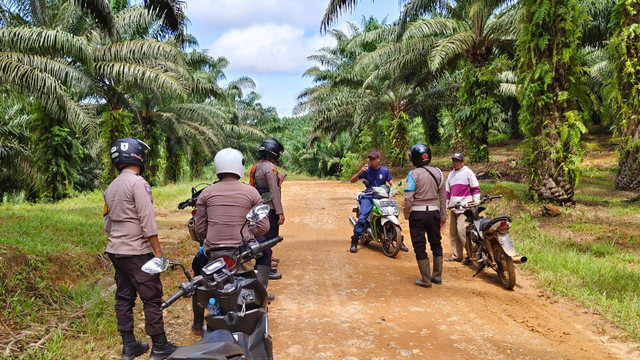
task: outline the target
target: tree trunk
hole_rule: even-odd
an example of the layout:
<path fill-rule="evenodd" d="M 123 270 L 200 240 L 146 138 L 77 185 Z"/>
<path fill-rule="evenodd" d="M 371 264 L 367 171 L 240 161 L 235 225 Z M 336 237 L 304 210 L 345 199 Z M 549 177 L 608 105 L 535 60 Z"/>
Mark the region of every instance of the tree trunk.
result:
<path fill-rule="evenodd" d="M 616 135 L 620 138 L 620 151 L 619 166 L 615 181 L 616 189 L 632 191 L 640 188 L 640 32 L 636 29 L 640 24 L 640 0 L 620 0 L 615 7 L 612 15 L 611 28 L 615 29 L 609 48 L 609 57 L 614 69 L 614 78 L 616 87 L 615 96 L 615 102 L 618 106 L 617 111 Z"/>
<path fill-rule="evenodd" d="M 521 104 L 520 121 L 526 137 L 524 151 L 524 161 L 529 169 L 530 189 L 538 200 L 562 203 L 571 202 L 577 181 L 581 150 L 580 137 L 586 131 L 573 95 L 580 85 L 581 74 L 579 74 L 579 46 L 582 35 L 582 24 L 588 17 L 578 0 L 556 0 L 552 2 L 544 0 L 522 0 L 523 12 L 521 19 L 521 31 L 518 41 L 519 79 L 522 89 L 519 95 Z"/>

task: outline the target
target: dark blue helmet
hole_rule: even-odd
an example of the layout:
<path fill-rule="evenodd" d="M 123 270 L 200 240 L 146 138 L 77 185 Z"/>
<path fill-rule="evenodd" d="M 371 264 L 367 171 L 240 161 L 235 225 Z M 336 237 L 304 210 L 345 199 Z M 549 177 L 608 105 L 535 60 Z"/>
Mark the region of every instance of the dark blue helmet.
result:
<path fill-rule="evenodd" d="M 280 153 L 284 151 L 284 148 L 281 143 L 274 139 L 270 139 L 263 141 L 259 148 L 260 159 L 272 160 L 276 161 L 279 159 Z"/>
<path fill-rule="evenodd" d="M 431 151 L 429 147 L 423 144 L 417 144 L 412 146 L 410 152 L 410 159 L 413 165 L 417 167 L 424 166 L 429 164 L 431 160 Z"/>
<path fill-rule="evenodd" d="M 139 165 L 142 173 L 147 162 L 146 153 L 150 148 L 146 143 L 136 138 L 123 138 L 115 141 L 111 144 L 110 153 L 111 160 L 115 167 L 119 170 L 128 165 Z"/>

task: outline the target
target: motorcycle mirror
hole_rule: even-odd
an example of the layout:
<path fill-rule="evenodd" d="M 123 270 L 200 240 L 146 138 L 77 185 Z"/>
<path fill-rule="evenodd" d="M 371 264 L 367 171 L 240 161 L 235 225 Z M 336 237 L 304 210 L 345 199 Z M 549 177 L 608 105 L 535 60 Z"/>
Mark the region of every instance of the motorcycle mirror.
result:
<path fill-rule="evenodd" d="M 266 192 L 261 195 L 262 200 L 264 203 L 268 203 L 268 202 L 272 201 L 272 194 L 270 192 Z"/>
<path fill-rule="evenodd" d="M 363 183 L 366 187 L 367 186 L 369 185 L 369 181 L 365 179 L 364 181 L 363 179 Z"/>
<path fill-rule="evenodd" d="M 251 222 L 257 222 L 268 216 L 270 210 L 270 206 L 268 205 L 262 204 L 264 205 L 259 205 L 252 208 L 246 216 L 246 219 Z"/>
<path fill-rule="evenodd" d="M 154 257 L 148 261 L 143 265 L 141 269 L 145 272 L 149 274 L 156 274 L 161 273 L 167 270 L 170 264 L 169 259 L 165 258 Z"/>

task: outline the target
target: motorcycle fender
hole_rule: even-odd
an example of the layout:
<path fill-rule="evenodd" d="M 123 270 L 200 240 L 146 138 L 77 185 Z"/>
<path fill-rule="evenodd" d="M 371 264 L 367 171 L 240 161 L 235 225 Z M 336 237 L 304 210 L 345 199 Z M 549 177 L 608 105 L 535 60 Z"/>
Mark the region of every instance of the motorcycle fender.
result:
<path fill-rule="evenodd" d="M 510 233 L 503 234 L 499 233 L 498 232 L 497 237 L 498 242 L 507 255 L 513 257 L 517 255 L 517 254 L 514 247 L 513 242 L 509 234 Z"/>
<path fill-rule="evenodd" d="M 389 215 L 381 218 L 381 224 L 383 225 L 387 222 L 391 221 L 394 224 L 398 226 L 400 226 L 400 223 L 397 217 L 393 215 Z"/>

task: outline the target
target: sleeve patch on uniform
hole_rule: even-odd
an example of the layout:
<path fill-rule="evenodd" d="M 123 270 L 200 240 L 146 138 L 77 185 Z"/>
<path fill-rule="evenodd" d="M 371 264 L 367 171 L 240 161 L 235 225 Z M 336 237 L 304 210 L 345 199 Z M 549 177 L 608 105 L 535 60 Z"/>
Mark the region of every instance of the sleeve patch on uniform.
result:
<path fill-rule="evenodd" d="M 409 172 L 406 183 L 405 184 L 404 191 L 415 191 L 416 187 L 415 180 L 414 182 L 413 175 L 413 170 Z"/>
<path fill-rule="evenodd" d="M 106 216 L 108 212 L 108 206 L 106 202 L 104 203 L 103 212 L 103 216 Z"/>
<path fill-rule="evenodd" d="M 145 185 L 145 189 L 148 194 L 151 195 L 152 193 L 150 185 Z"/>

